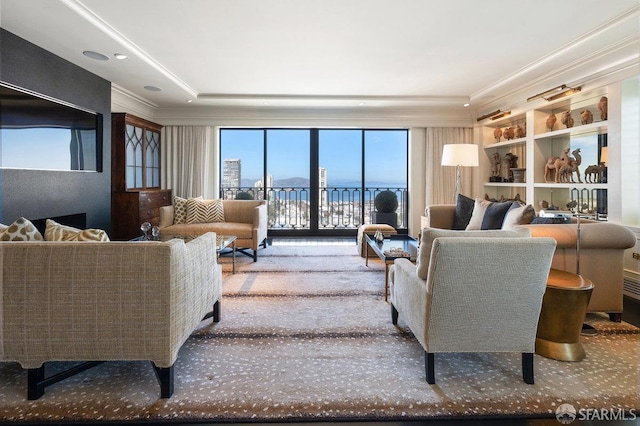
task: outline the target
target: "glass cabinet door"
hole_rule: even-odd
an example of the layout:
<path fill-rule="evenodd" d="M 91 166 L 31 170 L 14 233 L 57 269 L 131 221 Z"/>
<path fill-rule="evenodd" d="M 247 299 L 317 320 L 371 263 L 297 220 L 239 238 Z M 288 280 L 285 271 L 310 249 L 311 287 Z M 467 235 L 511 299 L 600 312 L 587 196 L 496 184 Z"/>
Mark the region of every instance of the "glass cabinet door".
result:
<path fill-rule="evenodd" d="M 143 129 L 129 124 L 127 124 L 126 127 L 125 146 L 126 158 L 126 189 L 142 188 L 144 186 L 143 177 Z"/>

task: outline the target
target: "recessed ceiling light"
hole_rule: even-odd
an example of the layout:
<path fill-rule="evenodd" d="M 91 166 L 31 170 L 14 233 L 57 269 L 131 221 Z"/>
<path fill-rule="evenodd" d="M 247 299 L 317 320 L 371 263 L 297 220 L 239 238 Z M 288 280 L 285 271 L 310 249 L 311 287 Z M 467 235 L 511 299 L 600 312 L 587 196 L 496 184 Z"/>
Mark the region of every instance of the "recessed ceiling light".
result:
<path fill-rule="evenodd" d="M 365 102 L 359 102 L 358 106 L 359 105 L 360 106 L 364 106 L 365 104 Z"/>
<path fill-rule="evenodd" d="M 109 60 L 109 57 L 103 54 L 93 51 L 86 50 L 88 51 L 83 51 L 83 54 L 88 57 L 92 59 L 105 61 Z"/>
<path fill-rule="evenodd" d="M 162 89 L 158 87 L 149 85 L 143 87 L 146 88 L 144 89 L 151 91 L 158 92 L 162 91 Z"/>
<path fill-rule="evenodd" d="M 468 107 L 471 105 L 468 103 L 463 104 L 464 107 Z"/>
<path fill-rule="evenodd" d="M 116 59 L 123 60 L 128 58 L 128 56 L 124 54 L 119 53 L 115 53 L 114 56 Z"/>
<path fill-rule="evenodd" d="M 187 99 L 186 101 L 187 103 L 191 103 L 194 101 L 191 99 Z"/>

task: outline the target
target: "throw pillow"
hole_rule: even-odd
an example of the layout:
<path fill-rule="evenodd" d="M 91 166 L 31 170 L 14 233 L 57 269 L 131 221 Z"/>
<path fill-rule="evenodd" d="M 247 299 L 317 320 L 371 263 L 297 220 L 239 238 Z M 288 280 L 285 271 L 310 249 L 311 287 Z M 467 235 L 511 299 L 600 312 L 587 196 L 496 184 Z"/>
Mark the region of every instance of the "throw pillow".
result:
<path fill-rule="evenodd" d="M 8 225 L 0 224 L 0 240 L 2 235 L 5 232 L 8 227 Z"/>
<path fill-rule="evenodd" d="M 494 202 L 477 198 L 474 203 L 473 212 L 469 223 L 465 229 L 468 230 L 478 230 L 501 229 L 505 215 L 514 202 L 508 201 L 504 202 Z M 520 203 L 515 202 L 518 206 Z"/>
<path fill-rule="evenodd" d="M 221 199 L 208 200 L 196 199 L 191 198 L 187 202 L 187 223 L 198 223 L 221 222 L 225 222 L 224 211 L 224 206 Z"/>
<path fill-rule="evenodd" d="M 87 229 L 83 230 L 60 224 L 50 219 L 46 219 L 45 240 L 50 241 L 101 241 L 103 242 L 110 241 L 105 231 L 98 229 Z"/>
<path fill-rule="evenodd" d="M 435 228 L 425 228 L 422 233 L 421 241 L 418 252 L 418 259 L 416 271 L 417 276 L 423 280 L 427 279 L 429 264 L 433 242 L 436 238 L 445 237 L 480 237 L 493 238 L 497 237 L 516 238 L 523 238 L 530 237 L 531 233 L 529 229 L 524 227 L 512 230 L 488 230 L 466 231 L 462 232 L 454 230 L 447 230 Z"/>
<path fill-rule="evenodd" d="M 174 224 L 181 224 L 186 223 L 187 219 L 187 204 L 188 200 L 182 197 L 174 196 Z"/>
<path fill-rule="evenodd" d="M 530 224 L 536 216 L 535 211 L 532 205 L 520 205 L 514 202 L 505 215 L 504 220 L 502 224 L 502 229 L 510 229 L 516 226 Z"/>
<path fill-rule="evenodd" d="M 174 198 L 174 224 L 182 224 L 187 223 L 187 219 L 188 199 L 176 196 Z M 200 196 L 194 198 L 201 201 L 204 197 Z"/>
<path fill-rule="evenodd" d="M 465 196 L 461 194 L 458 194 L 454 218 L 453 230 L 465 230 L 471 218 L 474 207 L 474 199 Z"/>
<path fill-rule="evenodd" d="M 563 217 L 536 217 L 532 220 L 531 224 L 563 224 L 570 223 L 570 219 Z"/>
<path fill-rule="evenodd" d="M 2 233 L 1 240 L 6 241 L 42 241 L 43 239 L 41 234 L 31 222 L 23 217 L 21 217 L 15 221 Z"/>

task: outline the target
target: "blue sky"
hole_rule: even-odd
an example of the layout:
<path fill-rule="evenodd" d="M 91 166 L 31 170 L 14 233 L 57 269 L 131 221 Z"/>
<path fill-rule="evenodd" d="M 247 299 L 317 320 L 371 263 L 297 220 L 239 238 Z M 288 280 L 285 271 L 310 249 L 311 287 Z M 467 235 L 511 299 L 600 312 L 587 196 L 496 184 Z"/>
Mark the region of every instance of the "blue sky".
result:
<path fill-rule="evenodd" d="M 405 184 L 406 180 L 407 132 L 403 130 L 366 130 L 365 137 L 366 182 L 373 181 Z M 309 178 L 309 147 L 310 131 L 306 129 L 269 129 L 267 133 L 268 149 L 268 174 L 272 174 L 275 179 L 294 177 Z M 327 168 L 329 181 L 359 181 L 361 176 L 361 140 L 362 134 L 361 130 L 320 130 L 320 166 Z M 232 129 L 222 131 L 221 159 L 232 158 L 241 158 L 242 178 L 260 178 L 263 167 L 263 130 L 244 129 L 240 130 Z"/>

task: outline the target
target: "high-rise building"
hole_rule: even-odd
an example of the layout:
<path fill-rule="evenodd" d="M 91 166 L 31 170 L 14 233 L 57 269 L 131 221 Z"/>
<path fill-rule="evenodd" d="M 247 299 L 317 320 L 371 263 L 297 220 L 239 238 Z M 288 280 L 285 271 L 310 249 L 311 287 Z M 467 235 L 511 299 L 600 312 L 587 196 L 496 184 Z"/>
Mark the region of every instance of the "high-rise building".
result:
<path fill-rule="evenodd" d="M 225 159 L 223 166 L 223 175 L 222 188 L 239 188 L 241 185 L 241 159 Z"/>
<path fill-rule="evenodd" d="M 320 194 L 319 200 L 321 211 L 322 209 L 326 210 L 328 206 L 327 182 L 327 169 L 323 167 L 318 167 L 318 182 Z"/>

